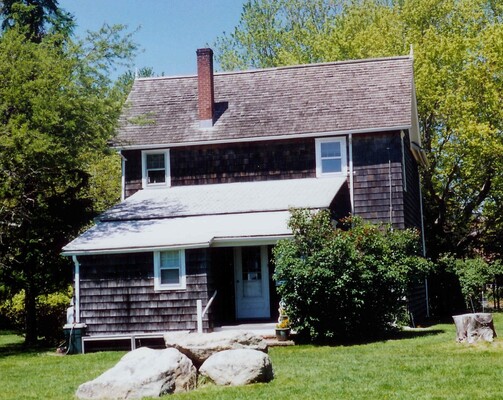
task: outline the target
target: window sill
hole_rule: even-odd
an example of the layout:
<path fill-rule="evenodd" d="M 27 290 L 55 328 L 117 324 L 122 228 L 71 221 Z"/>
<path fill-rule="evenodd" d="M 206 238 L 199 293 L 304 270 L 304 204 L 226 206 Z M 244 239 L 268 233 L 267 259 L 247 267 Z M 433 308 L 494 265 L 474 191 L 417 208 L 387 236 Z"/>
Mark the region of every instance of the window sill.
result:
<path fill-rule="evenodd" d="M 186 285 L 162 285 L 158 286 L 155 286 L 154 288 L 155 292 L 174 291 L 179 291 L 186 290 Z"/>

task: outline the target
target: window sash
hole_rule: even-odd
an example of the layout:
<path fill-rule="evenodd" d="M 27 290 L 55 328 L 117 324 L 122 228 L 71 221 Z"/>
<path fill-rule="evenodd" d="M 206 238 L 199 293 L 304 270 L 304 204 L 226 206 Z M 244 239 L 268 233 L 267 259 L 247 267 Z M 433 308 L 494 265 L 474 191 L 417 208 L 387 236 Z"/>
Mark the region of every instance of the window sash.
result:
<path fill-rule="evenodd" d="M 165 157 L 164 153 L 155 153 L 151 154 L 147 154 L 146 156 L 147 170 L 160 170 L 160 169 L 164 170 L 165 168 Z"/>

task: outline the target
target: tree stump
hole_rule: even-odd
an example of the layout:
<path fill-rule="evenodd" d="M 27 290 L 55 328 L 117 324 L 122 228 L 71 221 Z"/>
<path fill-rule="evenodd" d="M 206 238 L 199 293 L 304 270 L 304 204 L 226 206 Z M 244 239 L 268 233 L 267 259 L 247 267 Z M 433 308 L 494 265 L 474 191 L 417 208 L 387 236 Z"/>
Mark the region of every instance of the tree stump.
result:
<path fill-rule="evenodd" d="M 498 337 L 494 328 L 492 314 L 488 313 L 471 313 L 469 314 L 465 314 L 453 316 L 454 324 L 455 322 L 457 333 L 457 341 L 460 342 L 474 343 L 481 340 L 492 342 L 494 337 Z"/>

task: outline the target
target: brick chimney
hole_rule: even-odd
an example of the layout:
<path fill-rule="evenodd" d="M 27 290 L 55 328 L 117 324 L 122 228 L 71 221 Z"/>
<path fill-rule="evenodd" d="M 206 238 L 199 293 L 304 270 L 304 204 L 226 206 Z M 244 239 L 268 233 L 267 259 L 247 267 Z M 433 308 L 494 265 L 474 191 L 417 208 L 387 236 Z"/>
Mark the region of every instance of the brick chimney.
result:
<path fill-rule="evenodd" d="M 209 48 L 197 49 L 198 90 L 198 106 L 200 127 L 205 128 L 213 127 L 214 107 L 214 94 L 213 71 L 213 51 Z"/>

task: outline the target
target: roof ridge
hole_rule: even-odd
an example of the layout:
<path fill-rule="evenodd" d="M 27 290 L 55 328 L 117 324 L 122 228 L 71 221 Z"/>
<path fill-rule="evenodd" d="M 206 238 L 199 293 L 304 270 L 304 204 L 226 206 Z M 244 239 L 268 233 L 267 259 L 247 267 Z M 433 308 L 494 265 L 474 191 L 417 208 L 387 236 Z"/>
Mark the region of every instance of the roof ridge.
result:
<path fill-rule="evenodd" d="M 234 74 L 257 73 L 266 72 L 270 71 L 307 68 L 323 66 L 353 64 L 366 63 L 388 61 L 412 59 L 409 55 L 405 56 L 394 56 L 390 57 L 370 58 L 363 59 L 343 60 L 335 61 L 293 65 L 273 67 L 252 69 L 247 70 L 233 71 L 228 71 L 218 72 L 214 75 L 229 75 Z"/>
<path fill-rule="evenodd" d="M 399 56 L 381 57 L 360 59 L 344 60 L 313 63 L 292 65 L 273 67 L 252 69 L 232 71 L 227 71 L 215 72 L 213 76 L 219 76 L 243 74 L 251 74 L 274 71 L 283 70 L 298 69 L 334 65 L 342 65 L 353 64 L 368 63 L 388 61 L 413 59 L 409 54 L 404 56 Z M 136 78 L 135 81 L 162 80 L 197 78 L 197 74 L 188 74 L 186 75 L 182 75 L 150 77 L 144 77 Z"/>

